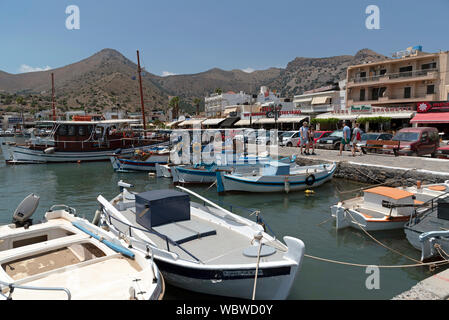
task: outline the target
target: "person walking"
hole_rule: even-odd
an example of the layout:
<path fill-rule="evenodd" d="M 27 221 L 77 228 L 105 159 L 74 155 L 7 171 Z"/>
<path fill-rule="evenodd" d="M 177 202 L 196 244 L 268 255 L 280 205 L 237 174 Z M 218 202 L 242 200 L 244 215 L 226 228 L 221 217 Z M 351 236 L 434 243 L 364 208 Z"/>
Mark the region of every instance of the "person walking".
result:
<path fill-rule="evenodd" d="M 311 155 L 316 155 L 315 150 L 315 130 L 314 126 L 311 125 L 309 131 L 309 148 L 312 148 L 312 152 Z"/>
<path fill-rule="evenodd" d="M 361 143 L 361 137 L 363 132 L 359 127 L 359 123 L 357 123 L 356 122 L 355 127 L 352 132 L 352 154 L 354 157 L 357 150 L 357 144 L 360 143 Z M 362 155 L 362 151 L 360 150 L 359 149 L 360 155 Z"/>
<path fill-rule="evenodd" d="M 303 125 L 300 129 L 300 149 L 301 155 L 309 155 L 309 133 L 308 122 L 304 120 Z M 303 146 L 305 150 L 304 154 L 303 152 Z"/>
<path fill-rule="evenodd" d="M 346 121 L 343 128 L 343 136 L 341 140 L 340 147 L 340 151 L 339 155 L 342 156 L 342 152 L 345 147 L 346 149 L 346 145 L 350 144 L 351 131 Z"/>

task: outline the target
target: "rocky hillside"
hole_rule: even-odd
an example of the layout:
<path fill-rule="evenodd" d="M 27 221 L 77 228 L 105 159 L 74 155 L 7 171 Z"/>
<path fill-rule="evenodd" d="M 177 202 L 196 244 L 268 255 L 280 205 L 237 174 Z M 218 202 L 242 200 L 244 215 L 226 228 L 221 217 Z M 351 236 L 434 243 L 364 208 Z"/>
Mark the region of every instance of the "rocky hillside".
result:
<path fill-rule="evenodd" d="M 140 100 L 136 65 L 117 51 L 112 49 L 105 49 L 79 62 L 64 67 L 46 71 L 18 74 L 10 74 L 0 71 L 0 109 L 13 105 L 21 105 L 36 111 L 49 108 L 51 104 L 51 72 L 55 74 L 57 105 L 61 110 L 83 109 L 89 112 L 98 112 L 118 106 L 127 111 L 136 111 L 140 109 Z M 348 66 L 365 62 L 382 60 L 387 58 L 368 49 L 362 49 L 353 56 L 346 55 L 324 58 L 296 58 L 287 65 L 285 69 L 274 68 L 248 73 L 238 70 L 227 71 L 216 68 L 196 74 L 178 75 L 163 77 L 145 72 L 143 78 L 145 105 L 149 109 L 168 109 L 168 96 L 181 96 L 182 106 L 185 110 L 193 110 L 191 103 L 195 97 L 202 98 L 220 88 L 224 91 L 244 91 L 248 93 L 257 93 L 261 85 L 266 85 L 287 97 L 346 78 L 346 70 Z"/>

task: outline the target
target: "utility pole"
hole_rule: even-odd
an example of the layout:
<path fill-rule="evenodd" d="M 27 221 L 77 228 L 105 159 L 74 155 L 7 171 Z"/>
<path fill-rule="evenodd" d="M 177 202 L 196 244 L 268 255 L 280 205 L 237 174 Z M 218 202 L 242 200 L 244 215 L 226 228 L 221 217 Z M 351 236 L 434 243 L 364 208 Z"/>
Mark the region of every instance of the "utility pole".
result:
<path fill-rule="evenodd" d="M 140 94 L 141 102 L 142 116 L 144 135 L 145 138 L 146 136 L 146 129 L 145 112 L 143 95 L 142 82 L 141 73 L 140 58 L 139 54 L 139 50 L 137 50 L 138 71 L 139 78 Z"/>
<path fill-rule="evenodd" d="M 52 109 L 53 117 L 53 121 L 56 121 L 56 117 L 55 104 L 55 96 L 54 79 L 54 73 L 51 73 L 52 85 Z"/>

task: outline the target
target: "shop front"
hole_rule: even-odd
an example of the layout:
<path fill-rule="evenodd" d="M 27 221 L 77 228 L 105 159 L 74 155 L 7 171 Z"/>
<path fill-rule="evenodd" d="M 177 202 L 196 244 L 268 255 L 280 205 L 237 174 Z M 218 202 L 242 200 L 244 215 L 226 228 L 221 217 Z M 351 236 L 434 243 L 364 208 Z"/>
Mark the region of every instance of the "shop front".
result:
<path fill-rule="evenodd" d="M 442 136 L 443 139 L 445 140 L 449 139 L 449 101 L 436 101 L 432 102 L 421 102 L 417 104 L 417 113 L 415 117 L 410 121 L 414 127 L 436 127 Z"/>

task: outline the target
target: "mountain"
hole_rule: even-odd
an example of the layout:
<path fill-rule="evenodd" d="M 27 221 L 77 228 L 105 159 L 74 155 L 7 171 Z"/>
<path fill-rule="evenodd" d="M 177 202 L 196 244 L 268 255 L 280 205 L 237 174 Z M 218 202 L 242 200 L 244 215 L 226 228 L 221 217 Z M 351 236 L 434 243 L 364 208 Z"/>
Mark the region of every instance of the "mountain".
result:
<path fill-rule="evenodd" d="M 337 82 L 346 78 L 346 71 L 348 66 L 389 59 L 387 57 L 368 49 L 363 49 L 357 52 L 355 56 L 345 55 L 323 58 L 310 58 L 298 57 L 288 63 L 286 68 L 281 72 L 279 77 L 267 85 L 272 89 L 276 89 L 280 92 L 282 96 L 292 96 L 296 94 L 301 94 L 305 91 L 320 87 L 332 82 Z"/>
<path fill-rule="evenodd" d="M 37 100 L 43 96 L 46 101 L 51 94 L 51 73 L 54 73 L 56 98 L 59 104 L 68 109 L 80 107 L 92 108 L 92 111 L 100 111 L 106 108 L 114 107 L 118 104 L 123 108 L 134 111 L 140 109 L 140 101 L 139 86 L 137 78 L 137 66 L 117 51 L 112 49 L 105 49 L 79 62 L 62 67 L 47 71 L 16 74 L 0 73 L 0 91 L 20 94 Z M 154 83 L 151 75 L 147 74 L 143 78 L 144 97 L 146 107 L 158 109 L 167 105 L 168 98 L 163 90 Z"/>
<path fill-rule="evenodd" d="M 104 49 L 87 59 L 53 70 L 19 74 L 11 74 L 0 71 L 0 106 L 16 102 L 16 96 L 7 96 L 1 92 L 25 96 L 25 105 L 42 110 L 51 106 L 51 73 L 54 72 L 57 103 L 58 108 L 65 110 L 72 109 L 85 109 L 89 112 L 99 112 L 116 106 L 131 111 L 140 110 L 140 99 L 136 65 L 117 51 L 112 49 Z M 161 77 L 145 71 L 143 77 L 145 103 L 146 109 L 168 109 L 168 96 L 180 96 L 182 100 L 181 109 L 193 110 L 191 105 L 194 97 L 203 98 L 219 87 L 224 91 L 255 93 L 259 91 L 260 86 L 265 85 L 280 92 L 282 96 L 287 97 L 340 80 L 345 79 L 347 66 L 386 59 L 388 58 L 369 49 L 362 49 L 353 56 L 345 55 L 323 58 L 312 58 L 298 57 L 287 64 L 286 68 L 270 68 L 249 73 L 239 70 L 226 71 L 216 68 L 200 73 Z"/>

